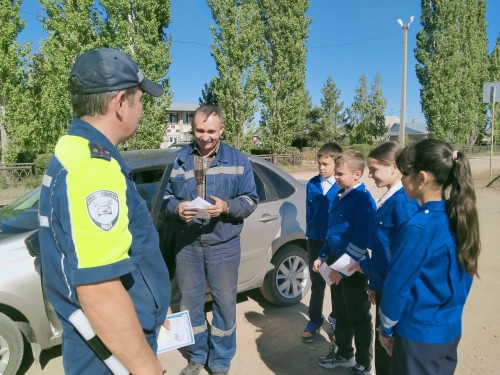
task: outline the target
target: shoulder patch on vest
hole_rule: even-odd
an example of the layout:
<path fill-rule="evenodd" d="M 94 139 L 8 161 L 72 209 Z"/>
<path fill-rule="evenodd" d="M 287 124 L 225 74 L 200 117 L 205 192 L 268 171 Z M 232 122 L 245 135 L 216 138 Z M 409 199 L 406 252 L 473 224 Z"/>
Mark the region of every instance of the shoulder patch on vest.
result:
<path fill-rule="evenodd" d="M 116 224 L 119 214 L 119 200 L 117 194 L 111 191 L 105 190 L 98 190 L 87 196 L 86 200 L 87 208 L 89 215 L 96 226 L 105 231 L 109 231 Z"/>
<path fill-rule="evenodd" d="M 110 161 L 111 159 L 111 155 L 109 151 L 102 146 L 94 143 L 89 143 L 90 154 L 91 158 L 97 158 L 104 159 Z"/>

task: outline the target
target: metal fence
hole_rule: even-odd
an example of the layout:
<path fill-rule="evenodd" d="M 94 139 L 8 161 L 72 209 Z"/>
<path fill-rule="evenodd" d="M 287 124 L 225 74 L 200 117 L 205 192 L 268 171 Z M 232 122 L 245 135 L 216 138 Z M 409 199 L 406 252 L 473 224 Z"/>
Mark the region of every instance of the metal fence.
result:
<path fill-rule="evenodd" d="M 301 154 L 265 154 L 261 155 L 255 155 L 276 165 L 291 166 L 298 166 L 302 164 L 302 158 Z"/>
<path fill-rule="evenodd" d="M 34 178 L 38 178 L 38 170 L 34 163 L 16 163 L 14 164 L 0 164 L 0 176 L 4 178 L 7 181 L 11 182 L 15 182 L 23 180 L 34 177 Z"/>

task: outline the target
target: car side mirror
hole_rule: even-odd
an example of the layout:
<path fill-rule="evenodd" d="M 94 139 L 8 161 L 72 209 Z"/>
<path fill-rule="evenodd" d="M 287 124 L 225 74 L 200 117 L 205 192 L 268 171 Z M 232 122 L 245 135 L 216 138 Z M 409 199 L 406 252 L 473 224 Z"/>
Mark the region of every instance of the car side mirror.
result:
<path fill-rule="evenodd" d="M 41 253 L 40 248 L 39 237 L 39 233 L 40 232 L 36 231 L 35 232 L 28 236 L 24 241 L 30 255 L 34 257 L 40 256 Z"/>

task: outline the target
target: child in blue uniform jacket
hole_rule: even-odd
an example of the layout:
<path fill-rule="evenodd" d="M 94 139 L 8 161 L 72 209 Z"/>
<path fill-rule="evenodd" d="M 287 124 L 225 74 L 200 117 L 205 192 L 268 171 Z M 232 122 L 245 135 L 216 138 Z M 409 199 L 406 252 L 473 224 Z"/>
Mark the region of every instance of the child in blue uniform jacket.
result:
<path fill-rule="evenodd" d="M 334 177 L 335 169 L 335 158 L 342 153 L 342 149 L 338 144 L 329 142 L 325 144 L 318 150 L 317 157 L 319 174 L 310 179 L 307 184 L 306 194 L 306 228 L 307 246 L 309 258 L 309 269 L 313 270 L 313 262 L 316 260 L 325 240 L 328 224 L 328 218 L 330 207 L 337 194 L 339 189 Z M 312 342 L 315 336 L 319 332 L 324 320 L 322 313 L 326 282 L 320 274 L 316 272 L 311 272 L 311 293 L 308 311 L 309 321 L 306 327 L 302 333 L 302 341 L 306 343 Z M 334 326 L 335 318 L 334 309 L 332 304 L 332 312 L 328 318 L 329 322 Z"/>
<path fill-rule="evenodd" d="M 365 164 L 363 155 L 357 151 L 349 150 L 335 159 L 335 178 L 338 185 L 342 188 L 333 203 L 329 217 L 329 227 L 324 245 L 317 259 L 314 263 L 314 271 L 318 272 L 319 268 L 323 262 L 330 258 L 334 261 L 346 254 L 357 261 L 366 255 L 370 232 L 376 210 L 375 202 L 363 183 L 358 182 L 364 170 Z M 370 311 L 370 303 L 366 292 L 367 278 L 362 273 L 356 272 L 349 277 L 333 270 L 329 276 L 333 283 L 331 287 L 332 298 L 337 320 L 337 326 L 335 332 L 335 342 L 339 348 L 336 352 L 332 346 L 328 354 L 319 358 L 318 363 L 323 368 L 348 367 L 351 375 L 371 375 L 372 344 L 373 330 Z M 354 352 L 353 339 L 356 348 Z"/>
<path fill-rule="evenodd" d="M 396 156 L 400 149 L 395 142 L 386 142 L 375 148 L 369 153 L 367 161 L 369 173 L 369 177 L 373 179 L 377 187 L 387 187 L 387 192 L 377 200 L 378 209 L 375 217 L 370 240 L 371 257 L 360 260 L 352 269 L 362 272 L 368 277 L 368 293 L 371 303 L 376 305 L 377 310 L 379 306 L 382 294 L 382 288 L 391 257 L 393 235 L 399 227 L 415 214 L 418 208 L 418 201 L 407 197 L 401 182 L 402 175 L 396 165 Z M 390 375 L 390 357 L 379 341 L 378 332 L 375 341 L 375 367 L 377 375 Z M 380 325 L 378 310 L 376 316 L 376 326 Z"/>
<path fill-rule="evenodd" d="M 418 212 L 399 229 L 393 241 L 395 245 L 384 286 L 380 309 L 381 329 L 380 342 L 392 356 L 391 373 L 408 375 L 453 374 L 457 363 L 457 347 L 460 340 L 463 308 L 472 284 L 473 278 L 477 274 L 480 245 L 478 217 L 475 205 L 475 194 L 468 160 L 463 153 L 455 151 L 445 142 L 432 139 L 426 139 L 404 149 L 397 159 L 397 167 L 403 174 L 402 182 L 408 196 L 419 200 L 421 206 Z"/>

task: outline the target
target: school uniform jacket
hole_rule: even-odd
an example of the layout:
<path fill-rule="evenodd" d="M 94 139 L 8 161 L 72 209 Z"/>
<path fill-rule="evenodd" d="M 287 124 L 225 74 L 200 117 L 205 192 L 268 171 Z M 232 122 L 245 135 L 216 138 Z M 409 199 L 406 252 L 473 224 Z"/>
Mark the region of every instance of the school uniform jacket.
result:
<path fill-rule="evenodd" d="M 370 229 L 372 225 L 376 211 L 376 205 L 371 195 L 362 182 L 357 187 L 350 191 L 345 195 L 341 197 L 342 190 L 340 190 L 333 203 L 329 217 L 329 227 L 326 239 L 318 258 L 325 261 L 328 255 L 338 258 L 346 253 L 358 262 L 366 253 L 370 235 Z"/>
<path fill-rule="evenodd" d="M 459 263 L 456 256 L 455 239 L 449 227 L 449 222 L 446 212 L 446 201 L 432 201 L 424 204 L 419 210 L 396 234 L 394 240 L 395 246 L 386 279 L 384 283 L 380 308 L 381 332 L 385 337 L 394 334 L 416 341 L 433 344 L 447 343 L 461 336 L 462 316 L 464 306 L 472 284 L 473 279 Z"/>
<path fill-rule="evenodd" d="M 331 186 L 326 195 L 324 195 L 321 180 L 321 176 L 317 175 L 310 179 L 307 184 L 306 193 L 306 237 L 311 240 L 324 242 L 328 227 L 328 219 L 329 211 L 339 189 L 337 183 L 335 183 Z"/>
<path fill-rule="evenodd" d="M 408 198 L 402 186 L 377 210 L 375 217 L 370 240 L 369 248 L 372 250 L 371 257 L 360 260 L 359 264 L 363 272 L 369 279 L 368 289 L 375 291 L 381 292 L 391 257 L 391 242 L 395 232 L 398 228 L 417 212 L 418 208 L 418 202 L 414 199 Z"/>

